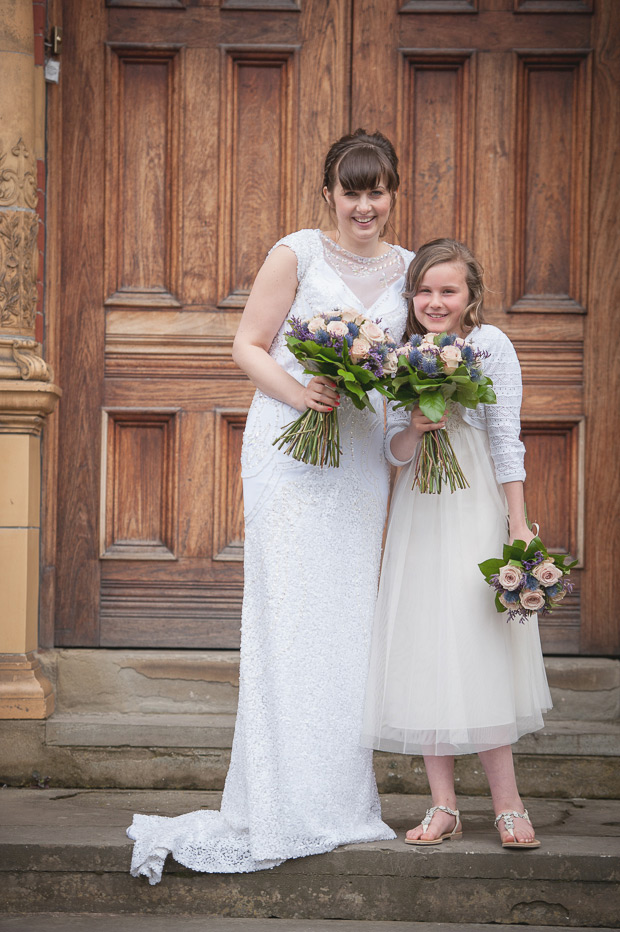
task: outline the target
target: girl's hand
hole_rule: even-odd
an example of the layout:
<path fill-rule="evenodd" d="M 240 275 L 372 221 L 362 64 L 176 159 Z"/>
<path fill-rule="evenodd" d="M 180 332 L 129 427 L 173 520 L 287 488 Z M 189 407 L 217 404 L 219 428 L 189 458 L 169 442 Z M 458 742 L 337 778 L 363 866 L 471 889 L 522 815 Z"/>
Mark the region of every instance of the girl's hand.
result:
<path fill-rule="evenodd" d="M 424 432 L 432 431 L 446 427 L 446 417 L 445 413 L 438 422 L 431 421 L 427 416 L 423 414 L 419 407 L 416 406 L 412 411 L 410 424 L 412 429 L 417 433 L 419 438 Z"/>
<path fill-rule="evenodd" d="M 509 520 L 509 543 L 512 544 L 515 539 L 523 540 L 526 546 L 527 546 L 536 535 L 530 530 L 524 522 L 514 525 Z"/>
<path fill-rule="evenodd" d="M 328 412 L 340 404 L 340 400 L 335 383 L 328 378 L 321 376 L 317 376 L 312 378 L 303 391 L 302 398 L 304 409 L 311 408 L 320 412 Z"/>

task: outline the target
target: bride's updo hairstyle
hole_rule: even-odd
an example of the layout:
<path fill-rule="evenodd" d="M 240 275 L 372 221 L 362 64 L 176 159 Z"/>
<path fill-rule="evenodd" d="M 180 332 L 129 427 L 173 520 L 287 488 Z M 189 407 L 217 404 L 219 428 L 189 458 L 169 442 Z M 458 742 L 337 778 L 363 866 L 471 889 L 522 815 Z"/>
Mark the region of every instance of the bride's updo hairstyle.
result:
<path fill-rule="evenodd" d="M 484 288 L 482 267 L 467 246 L 455 240 L 447 238 L 441 238 L 422 245 L 409 266 L 407 273 L 404 295 L 408 303 L 408 316 L 405 334 L 406 339 L 415 334 L 424 335 L 426 332 L 415 316 L 413 299 L 425 275 L 429 269 L 438 264 L 459 262 L 464 266 L 466 282 L 469 290 L 469 302 L 460 319 L 460 328 L 463 333 L 468 333 L 484 322 L 483 312 Z"/>
<path fill-rule="evenodd" d="M 369 134 L 364 129 L 358 129 L 352 133 L 344 136 L 332 144 L 325 159 L 323 181 L 323 197 L 328 202 L 324 189 L 331 193 L 339 182 L 344 190 L 353 191 L 373 190 L 380 184 L 384 184 L 391 196 L 393 205 L 400 182 L 398 171 L 398 158 L 391 142 L 380 132 Z"/>

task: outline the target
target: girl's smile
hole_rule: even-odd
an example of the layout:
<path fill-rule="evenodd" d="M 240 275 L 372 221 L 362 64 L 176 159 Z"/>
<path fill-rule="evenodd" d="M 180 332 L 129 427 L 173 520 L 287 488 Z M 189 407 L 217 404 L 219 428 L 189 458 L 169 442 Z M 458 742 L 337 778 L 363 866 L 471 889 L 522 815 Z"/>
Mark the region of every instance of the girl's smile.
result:
<path fill-rule="evenodd" d="M 458 261 L 435 264 L 425 273 L 413 299 L 415 317 L 427 332 L 437 333 L 446 332 L 465 336 L 460 327 L 461 318 L 470 301 L 469 290 L 466 280 L 466 272 L 464 264 Z"/>

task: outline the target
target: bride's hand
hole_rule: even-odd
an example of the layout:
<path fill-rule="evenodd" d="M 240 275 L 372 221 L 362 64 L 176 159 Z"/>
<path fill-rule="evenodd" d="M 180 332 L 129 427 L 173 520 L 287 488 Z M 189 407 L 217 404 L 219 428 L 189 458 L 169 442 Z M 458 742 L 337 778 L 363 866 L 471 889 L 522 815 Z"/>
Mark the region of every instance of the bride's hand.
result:
<path fill-rule="evenodd" d="M 305 408 L 311 408 L 320 412 L 328 412 L 340 404 L 340 399 L 335 385 L 328 377 L 318 376 L 312 378 L 308 384 L 304 389 L 302 398 Z"/>

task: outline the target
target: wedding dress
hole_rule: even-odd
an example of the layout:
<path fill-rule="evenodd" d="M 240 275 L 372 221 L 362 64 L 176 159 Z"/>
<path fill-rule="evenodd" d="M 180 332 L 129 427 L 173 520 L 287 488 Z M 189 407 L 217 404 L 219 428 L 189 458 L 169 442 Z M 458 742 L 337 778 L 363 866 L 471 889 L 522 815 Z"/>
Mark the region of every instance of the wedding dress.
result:
<path fill-rule="evenodd" d="M 384 456 L 384 408 L 381 396 L 373 392 L 374 413 L 358 410 L 344 397 L 338 410 L 342 452 L 339 468 L 320 468 L 300 463 L 278 450 L 272 443 L 299 412 L 257 390 L 247 418 L 242 454 L 245 524 L 245 581 L 242 622 L 239 703 L 229 771 L 219 811 L 200 810 L 174 818 L 136 814 L 127 835 L 135 841 L 131 873 L 146 875 L 152 884 L 159 881 L 167 853 L 184 866 L 204 872 L 245 872 L 274 867 L 286 859 L 325 852 L 341 844 L 391 839 L 395 834 L 382 821 L 370 750 L 360 747 L 365 682 L 388 491 L 389 468 Z M 405 325 L 404 274 L 412 254 L 397 246 L 376 258 L 363 259 L 343 250 L 318 230 L 302 230 L 278 241 L 295 252 L 299 285 L 290 314 L 306 320 L 322 311 L 350 307 L 366 313 L 400 340 Z M 286 321 L 273 341 L 269 354 L 301 383 L 310 381 L 285 344 Z"/>

